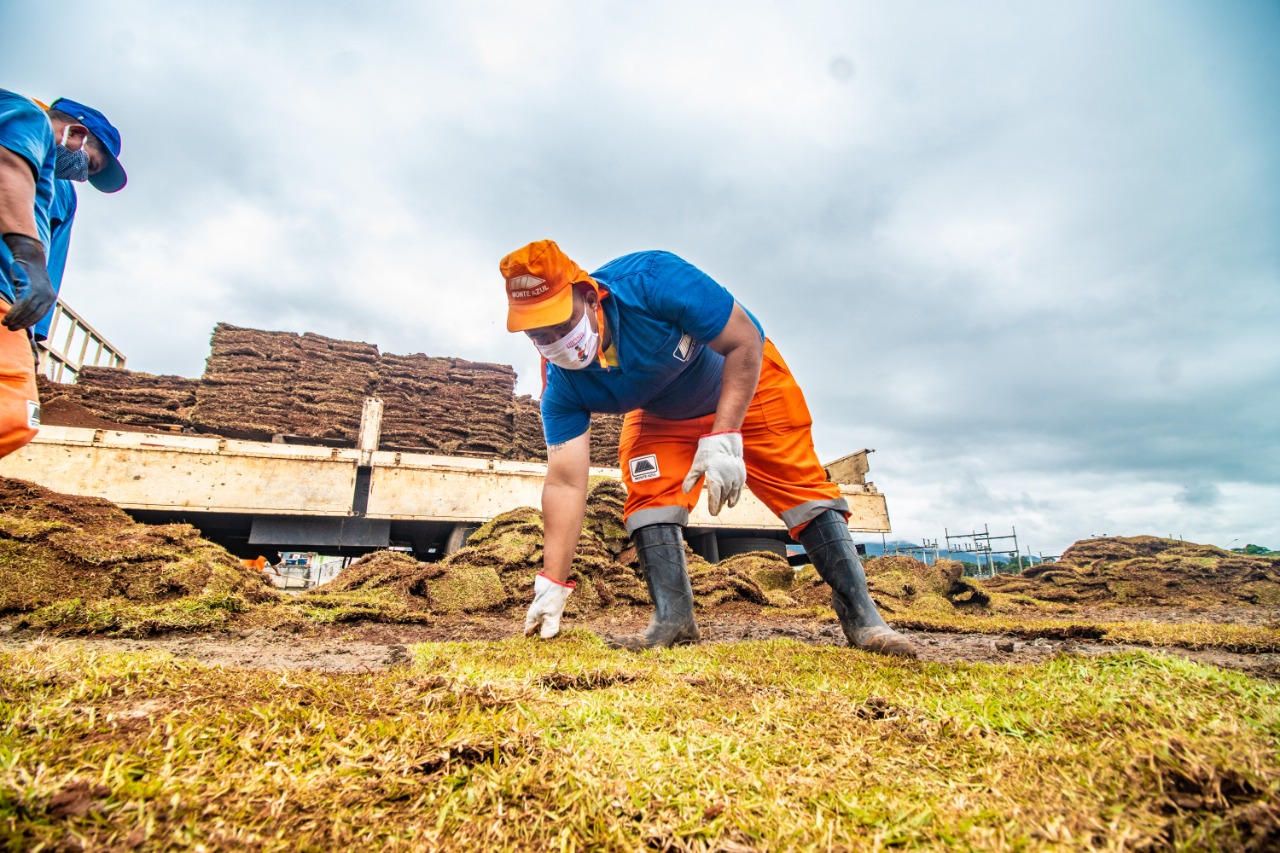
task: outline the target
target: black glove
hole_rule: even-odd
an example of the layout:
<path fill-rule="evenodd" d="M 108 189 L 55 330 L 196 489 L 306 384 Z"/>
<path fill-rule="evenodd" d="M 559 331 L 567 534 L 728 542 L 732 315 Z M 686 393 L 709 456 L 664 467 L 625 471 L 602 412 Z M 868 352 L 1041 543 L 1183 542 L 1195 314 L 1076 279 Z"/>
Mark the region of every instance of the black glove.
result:
<path fill-rule="evenodd" d="M 4 233 L 3 239 L 13 255 L 10 276 L 15 292 L 16 300 L 1 322 L 11 330 L 25 329 L 39 322 L 56 303 L 57 297 L 49 278 L 43 246 L 40 240 L 18 233 Z"/>

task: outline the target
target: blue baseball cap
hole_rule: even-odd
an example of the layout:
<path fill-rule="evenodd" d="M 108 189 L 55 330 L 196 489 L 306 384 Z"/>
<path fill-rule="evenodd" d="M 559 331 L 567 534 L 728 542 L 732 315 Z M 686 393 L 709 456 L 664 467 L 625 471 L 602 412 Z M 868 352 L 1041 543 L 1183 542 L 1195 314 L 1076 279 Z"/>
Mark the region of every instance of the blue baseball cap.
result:
<path fill-rule="evenodd" d="M 102 170 L 88 177 L 89 183 L 97 189 L 106 193 L 115 193 L 126 185 L 127 177 L 124 169 L 118 159 L 121 148 L 121 138 L 118 131 L 100 111 L 66 98 L 58 98 L 49 107 L 73 116 L 77 122 L 85 126 L 102 144 L 108 155 L 108 162 Z"/>

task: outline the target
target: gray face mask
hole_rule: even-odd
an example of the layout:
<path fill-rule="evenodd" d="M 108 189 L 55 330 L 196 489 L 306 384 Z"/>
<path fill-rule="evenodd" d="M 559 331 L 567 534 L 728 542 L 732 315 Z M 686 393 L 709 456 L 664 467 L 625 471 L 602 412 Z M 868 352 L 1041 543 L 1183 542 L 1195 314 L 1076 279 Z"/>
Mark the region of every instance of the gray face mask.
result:
<path fill-rule="evenodd" d="M 83 182 L 89 177 L 89 156 L 83 145 L 79 151 L 72 151 L 65 147 L 69 131 L 67 127 L 64 131 L 62 142 L 56 145 L 55 178 Z"/>

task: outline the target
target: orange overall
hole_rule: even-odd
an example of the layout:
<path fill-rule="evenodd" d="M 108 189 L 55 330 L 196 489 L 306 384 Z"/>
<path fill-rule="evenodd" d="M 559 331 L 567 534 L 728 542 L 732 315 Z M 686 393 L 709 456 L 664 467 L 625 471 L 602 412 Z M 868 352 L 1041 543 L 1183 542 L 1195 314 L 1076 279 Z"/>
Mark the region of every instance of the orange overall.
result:
<path fill-rule="evenodd" d="M 759 381 L 741 428 L 748 487 L 767 507 L 781 518 L 794 537 L 819 513 L 830 508 L 848 517 L 849 509 L 836 484 L 829 482 L 814 450 L 811 433 L 812 420 L 802 392 L 773 343 L 766 338 Z M 624 515 L 628 532 L 655 523 L 687 524 L 689 512 L 696 504 L 702 489 L 701 482 L 686 495 L 681 485 L 693 461 L 699 437 L 712 431 L 715 413 L 686 420 L 667 420 L 637 410 L 626 414 L 620 441 L 620 464 L 627 493 Z"/>
<path fill-rule="evenodd" d="M 35 375 L 35 365 L 28 332 L 24 330 L 13 330 L 0 326 L 0 457 L 4 457 L 27 444 L 39 431 L 39 406 Z M 0 299 L 0 317 L 11 307 L 7 301 Z"/>

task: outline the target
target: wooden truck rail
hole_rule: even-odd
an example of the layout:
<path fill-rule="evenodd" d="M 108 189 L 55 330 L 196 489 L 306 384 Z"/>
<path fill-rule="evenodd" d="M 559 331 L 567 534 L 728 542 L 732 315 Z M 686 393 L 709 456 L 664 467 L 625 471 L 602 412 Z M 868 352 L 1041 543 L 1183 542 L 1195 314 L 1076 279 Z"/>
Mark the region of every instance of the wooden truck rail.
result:
<path fill-rule="evenodd" d="M 189 522 L 236 554 L 251 557 L 271 549 L 356 554 L 379 548 L 406 546 L 426 560 L 455 550 L 480 523 L 520 506 L 539 506 L 546 464 L 376 449 L 377 417 L 366 417 L 367 429 L 356 447 L 341 448 L 237 440 L 212 437 L 45 426 L 28 446 L 0 461 L 0 475 L 29 480 L 61 492 L 107 498 L 146 522 Z M 708 558 L 717 559 L 716 542 L 745 536 L 787 541 L 784 525 L 747 489 L 738 505 L 712 518 L 701 501 L 690 518 L 690 542 Z M 870 483 L 841 484 L 852 511 L 850 529 L 877 532 L 890 530 L 885 499 Z M 618 468 L 592 468 L 591 475 L 620 478 Z"/>

